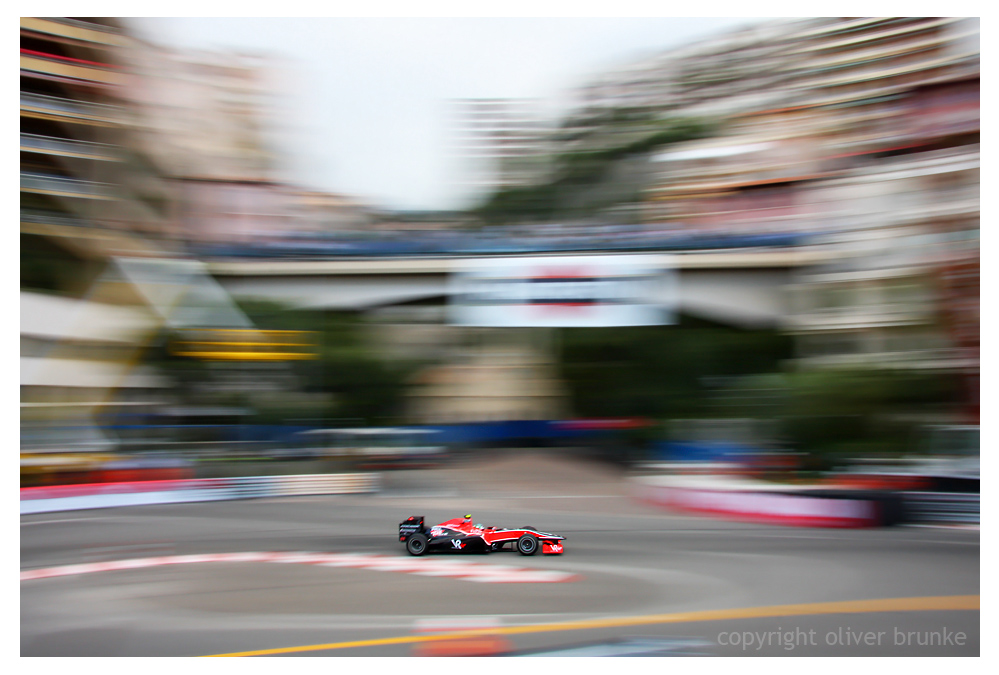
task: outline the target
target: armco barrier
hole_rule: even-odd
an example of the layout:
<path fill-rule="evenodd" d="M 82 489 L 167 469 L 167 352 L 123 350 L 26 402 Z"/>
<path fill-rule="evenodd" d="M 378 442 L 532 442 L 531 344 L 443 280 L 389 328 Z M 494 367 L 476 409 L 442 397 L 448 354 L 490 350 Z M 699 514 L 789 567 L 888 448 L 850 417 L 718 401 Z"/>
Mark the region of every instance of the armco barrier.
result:
<path fill-rule="evenodd" d="M 377 474 L 327 474 L 280 476 L 274 486 L 275 494 L 280 496 L 355 493 L 375 492 L 378 486 Z"/>
<path fill-rule="evenodd" d="M 185 479 L 183 480 L 159 480 L 82 484 L 21 488 L 20 492 L 21 500 L 34 500 L 64 498 L 83 496 L 108 495 L 145 492 L 159 492 L 178 491 L 194 489 L 211 489 L 215 487 L 218 479 Z"/>
<path fill-rule="evenodd" d="M 796 493 L 777 493 L 711 490 L 657 485 L 645 485 L 642 497 L 653 503 L 677 509 L 708 514 L 731 519 L 792 526 L 846 528 L 874 527 L 884 524 L 882 511 L 875 499 L 850 498 L 846 496 L 820 495 Z"/>
<path fill-rule="evenodd" d="M 326 474 L 153 481 L 26 488 L 21 489 L 20 514 L 26 514 L 126 506 L 244 499 L 281 496 L 370 493 L 378 491 L 380 484 L 378 474 Z"/>
<path fill-rule="evenodd" d="M 912 522 L 932 524 L 956 524 L 969 525 L 980 524 L 980 494 L 944 492 L 909 492 L 904 495 L 906 507 Z"/>

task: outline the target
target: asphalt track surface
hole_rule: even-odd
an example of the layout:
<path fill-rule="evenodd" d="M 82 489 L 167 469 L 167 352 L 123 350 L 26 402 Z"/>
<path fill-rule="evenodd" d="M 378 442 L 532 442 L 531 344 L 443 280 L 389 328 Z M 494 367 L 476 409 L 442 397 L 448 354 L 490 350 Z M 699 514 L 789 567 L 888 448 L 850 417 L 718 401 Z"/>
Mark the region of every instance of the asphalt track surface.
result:
<path fill-rule="evenodd" d="M 551 460 L 490 465 L 500 484 L 475 479 L 476 471 L 413 472 L 388 476 L 384 493 L 151 506 L 32 515 L 21 517 L 21 572 L 74 564 L 181 555 L 257 552 L 347 553 L 384 556 L 412 563 L 395 536 L 398 522 L 413 514 L 437 522 L 471 511 L 478 522 L 506 526 L 532 525 L 567 536 L 565 556 L 523 556 L 510 552 L 473 556 L 434 556 L 435 560 L 466 561 L 492 566 L 568 572 L 576 577 L 563 583 L 481 583 L 445 576 L 426 576 L 382 569 L 219 561 L 67 575 L 21 582 L 21 656 L 413 656 L 499 650 L 512 656 L 561 651 L 575 655 L 619 653 L 638 640 L 641 654 L 765 656 L 977 656 L 980 652 L 980 552 L 979 531 L 919 528 L 832 530 L 743 524 L 669 513 L 634 500 L 627 481 L 591 467 Z M 456 641 L 449 634 L 461 630 L 475 631 Z"/>

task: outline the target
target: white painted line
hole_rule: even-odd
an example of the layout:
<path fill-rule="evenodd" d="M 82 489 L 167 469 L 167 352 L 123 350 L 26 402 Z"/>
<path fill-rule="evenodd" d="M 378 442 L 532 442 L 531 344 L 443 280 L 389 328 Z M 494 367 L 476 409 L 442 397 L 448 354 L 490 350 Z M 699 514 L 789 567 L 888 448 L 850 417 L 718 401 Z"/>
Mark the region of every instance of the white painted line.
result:
<path fill-rule="evenodd" d="M 298 564 L 315 562 L 314 558 L 315 554 L 313 554 L 302 552 L 296 553 L 275 553 L 270 562 L 279 563 Z"/>
<path fill-rule="evenodd" d="M 413 574 L 422 576 L 445 577 L 481 583 L 557 583 L 579 579 L 578 575 L 559 571 L 531 569 L 465 561 L 444 561 L 355 553 L 332 554 L 303 552 L 245 552 L 239 553 L 200 554 L 156 557 L 81 564 L 21 571 L 20 580 L 25 581 L 100 572 L 128 570 L 168 565 L 202 563 L 234 563 L 257 562 L 305 564 L 328 567 L 337 567 Z"/>
<path fill-rule="evenodd" d="M 105 563 L 111 569 L 118 570 L 150 567 L 157 566 L 159 563 L 154 559 L 150 559 L 132 559 L 116 561 Z"/>
<path fill-rule="evenodd" d="M 200 555 L 187 555 L 175 557 L 173 562 L 176 564 L 188 564 L 195 563 L 214 562 L 219 560 L 218 555 L 208 554 L 202 554 Z"/>
<path fill-rule="evenodd" d="M 558 572 L 517 570 L 509 573 L 486 574 L 469 577 L 465 580 L 482 583 L 559 583 L 572 580 L 577 576 L 573 574 Z"/>
<path fill-rule="evenodd" d="M 94 517 L 85 517 L 83 518 L 72 518 L 56 519 L 32 521 L 23 521 L 19 524 L 23 527 L 27 526 L 53 524 L 60 523 L 75 523 L 85 521 L 101 520 L 104 518 Z"/>
<path fill-rule="evenodd" d="M 909 524 L 908 527 L 936 529 L 974 531 L 980 531 L 980 524 Z"/>

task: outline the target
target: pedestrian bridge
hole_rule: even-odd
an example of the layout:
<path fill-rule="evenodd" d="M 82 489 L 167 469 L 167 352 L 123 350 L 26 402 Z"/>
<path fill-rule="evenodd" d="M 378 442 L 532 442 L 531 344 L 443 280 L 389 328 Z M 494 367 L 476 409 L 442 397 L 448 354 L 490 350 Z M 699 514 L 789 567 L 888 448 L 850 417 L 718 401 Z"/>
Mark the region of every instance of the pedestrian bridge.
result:
<path fill-rule="evenodd" d="M 265 299 L 300 308 L 366 311 L 410 307 L 431 320 L 444 321 L 451 275 L 480 261 L 496 260 L 496 256 L 437 256 L 433 257 L 402 257 L 281 260 L 229 260 L 207 261 L 209 273 L 234 297 Z M 785 249 L 713 251 L 642 255 L 662 268 L 674 271 L 676 281 L 668 297 L 661 298 L 672 311 L 745 328 L 779 327 L 791 311 L 787 289 L 799 269 L 824 261 L 827 254 L 811 248 L 795 247 Z M 507 256 L 511 261 L 542 257 L 537 255 Z"/>

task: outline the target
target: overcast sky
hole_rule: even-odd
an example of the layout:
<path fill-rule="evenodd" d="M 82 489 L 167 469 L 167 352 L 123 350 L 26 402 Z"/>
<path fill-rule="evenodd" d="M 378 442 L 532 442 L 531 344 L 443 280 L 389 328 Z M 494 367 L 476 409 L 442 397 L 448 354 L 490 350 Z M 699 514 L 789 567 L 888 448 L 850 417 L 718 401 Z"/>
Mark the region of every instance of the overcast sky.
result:
<path fill-rule="evenodd" d="M 465 98 L 541 98 L 556 104 L 571 88 L 602 72 L 665 49 L 691 43 L 700 37 L 758 22 L 760 18 L 329 18 L 307 19 L 255 18 L 171 18 L 137 20 L 144 37 L 161 44 L 186 48 L 243 50 L 275 57 L 282 73 L 276 93 L 282 108 L 275 134 L 284 158 L 285 178 L 305 187 L 352 195 L 383 208 L 414 209 L 444 209 L 462 206 L 462 191 L 455 186 L 459 168 L 450 151 L 454 130 L 447 113 L 449 100 Z"/>

